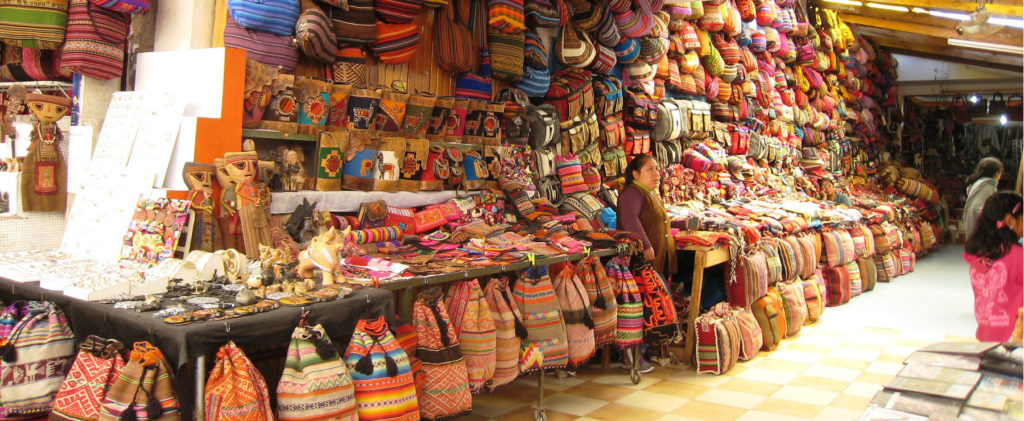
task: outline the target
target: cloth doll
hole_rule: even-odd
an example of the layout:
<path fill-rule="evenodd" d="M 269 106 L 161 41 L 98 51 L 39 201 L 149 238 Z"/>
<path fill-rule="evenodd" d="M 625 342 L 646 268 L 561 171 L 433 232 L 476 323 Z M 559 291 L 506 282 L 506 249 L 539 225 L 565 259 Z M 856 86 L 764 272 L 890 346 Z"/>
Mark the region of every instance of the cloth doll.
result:
<path fill-rule="evenodd" d="M 62 139 L 62 133 L 56 123 L 70 111 L 71 98 L 38 94 L 27 94 L 25 99 L 29 109 L 36 120 L 30 136 L 31 142 L 24 162 L 22 180 L 22 205 L 24 211 L 64 211 L 66 207 L 67 175 L 67 168 L 59 148 L 59 143 Z"/>

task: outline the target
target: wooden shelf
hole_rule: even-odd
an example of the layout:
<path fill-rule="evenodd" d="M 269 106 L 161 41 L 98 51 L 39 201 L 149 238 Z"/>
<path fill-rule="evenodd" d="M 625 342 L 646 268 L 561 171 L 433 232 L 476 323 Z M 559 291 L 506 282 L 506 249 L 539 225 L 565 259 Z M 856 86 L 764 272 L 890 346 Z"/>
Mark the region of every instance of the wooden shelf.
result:
<path fill-rule="evenodd" d="M 313 134 L 306 134 L 282 132 L 270 130 L 254 129 L 243 129 L 242 134 L 243 138 L 279 139 L 283 140 L 298 141 L 315 142 L 317 139 L 317 135 Z"/>

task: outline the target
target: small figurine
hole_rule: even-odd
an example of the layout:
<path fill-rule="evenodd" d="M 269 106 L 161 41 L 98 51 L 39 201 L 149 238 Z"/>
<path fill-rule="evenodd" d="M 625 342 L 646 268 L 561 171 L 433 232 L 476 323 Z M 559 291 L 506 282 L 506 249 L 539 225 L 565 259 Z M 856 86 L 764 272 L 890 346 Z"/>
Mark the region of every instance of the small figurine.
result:
<path fill-rule="evenodd" d="M 300 278 L 312 278 L 314 269 L 320 269 L 324 285 L 331 285 L 337 283 L 344 282 L 344 278 L 338 273 L 341 261 L 350 248 L 348 244 L 351 240 L 351 230 L 347 228 L 341 232 L 331 227 L 327 232 L 312 239 L 309 247 L 300 254 L 299 263 L 296 270 Z"/>
<path fill-rule="evenodd" d="M 241 249 L 244 253 L 244 243 L 241 239 L 241 231 L 240 218 L 237 212 L 237 196 L 235 192 L 235 183 L 231 178 L 225 166 L 225 160 L 221 158 L 215 158 L 214 163 L 216 170 L 216 179 L 221 190 L 218 202 L 218 217 L 223 245 L 224 249 Z"/>
<path fill-rule="evenodd" d="M 235 193 L 237 197 L 237 210 L 239 215 L 246 255 L 251 258 L 258 258 L 260 244 L 272 246 L 273 244 L 270 232 L 268 217 L 268 202 L 263 196 L 257 183 L 258 159 L 255 152 L 238 152 L 225 154 L 225 167 L 231 178 L 235 183 Z"/>
<path fill-rule="evenodd" d="M 216 171 L 215 165 L 190 162 L 186 162 L 183 169 L 183 177 L 186 184 L 189 188 L 189 198 L 192 203 L 192 209 L 195 210 L 196 220 L 197 241 L 193 241 L 193 248 L 210 252 L 224 248 L 214 212 L 214 196 L 213 187 Z"/>
<path fill-rule="evenodd" d="M 303 189 L 306 179 L 306 171 L 302 162 L 302 154 L 294 150 L 286 150 L 282 166 L 283 179 L 282 188 L 283 191 L 298 191 Z"/>

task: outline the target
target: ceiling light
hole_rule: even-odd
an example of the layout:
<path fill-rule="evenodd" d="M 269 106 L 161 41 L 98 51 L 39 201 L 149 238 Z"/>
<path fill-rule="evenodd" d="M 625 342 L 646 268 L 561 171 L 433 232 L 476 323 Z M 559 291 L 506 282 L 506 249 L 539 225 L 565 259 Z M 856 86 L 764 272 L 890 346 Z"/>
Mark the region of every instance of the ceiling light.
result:
<path fill-rule="evenodd" d="M 947 40 L 948 45 L 955 46 L 965 47 L 983 50 L 1020 55 L 1024 55 L 1024 48 L 1016 46 L 981 42 L 951 38 Z"/>
<path fill-rule="evenodd" d="M 999 121 L 1001 125 L 1006 126 L 1008 123 L 1008 119 L 1006 115 L 1005 114 L 1001 114 L 999 118 Z"/>
<path fill-rule="evenodd" d="M 987 22 L 992 24 L 1008 26 L 1017 28 L 1024 29 L 1024 20 L 1001 17 L 990 17 Z"/>
<path fill-rule="evenodd" d="M 932 16 L 961 21 L 965 21 L 970 19 L 970 15 L 964 13 L 948 12 L 935 10 L 931 10 L 927 13 Z"/>
<path fill-rule="evenodd" d="M 926 9 L 917 7 L 913 7 L 912 10 L 915 13 L 919 13 L 926 14 L 930 12 Z"/>
<path fill-rule="evenodd" d="M 908 8 L 901 6 L 885 4 L 869 2 L 866 6 L 873 8 L 889 10 L 903 12 L 907 12 L 911 11 Z"/>
<path fill-rule="evenodd" d="M 840 4 L 853 6 L 857 6 L 859 7 L 864 5 L 861 1 L 851 0 L 824 0 L 825 2 L 830 3 Z"/>
<path fill-rule="evenodd" d="M 979 98 L 976 94 L 972 94 L 969 98 L 969 102 L 973 104 L 974 104 L 978 103 L 979 99 Z"/>

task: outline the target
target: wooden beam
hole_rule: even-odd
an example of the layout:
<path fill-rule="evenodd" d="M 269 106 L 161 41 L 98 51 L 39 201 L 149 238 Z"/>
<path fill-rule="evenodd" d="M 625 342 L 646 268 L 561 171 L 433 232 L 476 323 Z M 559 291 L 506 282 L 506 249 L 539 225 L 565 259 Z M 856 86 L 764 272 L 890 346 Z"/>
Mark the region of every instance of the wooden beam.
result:
<path fill-rule="evenodd" d="M 929 0 L 925 1 L 917 0 L 872 0 L 879 3 L 903 6 L 909 8 L 918 7 L 922 7 L 930 9 L 954 11 L 972 12 L 976 10 L 979 2 L 971 0 Z M 994 0 L 996 1 L 986 2 L 985 9 L 999 15 L 1004 15 L 1008 17 L 1019 17 L 1024 16 L 1024 7 L 1019 0 Z M 830 3 L 828 7 L 833 6 Z M 864 4 L 868 1 L 864 0 Z"/>
<path fill-rule="evenodd" d="M 885 37 L 869 37 L 873 43 L 877 46 L 901 53 L 929 58 L 1013 71 L 1021 72 L 1024 67 L 1024 59 L 1020 56 L 1003 55 L 988 52 L 963 49 L 912 42 Z"/>
<path fill-rule="evenodd" d="M 948 45 L 947 39 L 938 37 L 898 31 L 890 29 L 853 25 L 854 30 L 866 37 L 871 38 L 876 41 L 883 42 L 888 40 L 897 41 L 909 44 L 917 44 L 934 47 L 938 50 L 952 49 L 957 51 L 961 51 L 966 54 L 981 57 L 1000 56 L 1020 58 L 1020 55 L 1008 52 L 998 52 L 966 48 L 955 48 Z"/>
<path fill-rule="evenodd" d="M 857 6 L 827 3 L 822 0 L 813 0 L 813 3 L 819 7 L 828 8 L 837 11 L 844 15 L 851 14 L 865 17 L 923 25 L 931 26 L 954 31 L 959 21 L 932 16 L 927 14 L 917 13 L 904 13 L 872 8 L 865 6 Z M 1024 33 L 1021 29 L 1005 26 L 1000 31 L 998 36 L 1012 40 L 1019 40 L 1024 38 Z"/>
<path fill-rule="evenodd" d="M 998 33 L 991 35 L 959 35 L 954 27 L 946 28 L 905 22 L 888 19 L 882 19 L 839 12 L 840 17 L 847 23 L 878 28 L 882 28 L 928 36 L 966 40 L 1014 46 L 1023 46 L 1024 42 L 1020 37 L 1011 38 L 1009 33 L 1005 34 Z"/>

